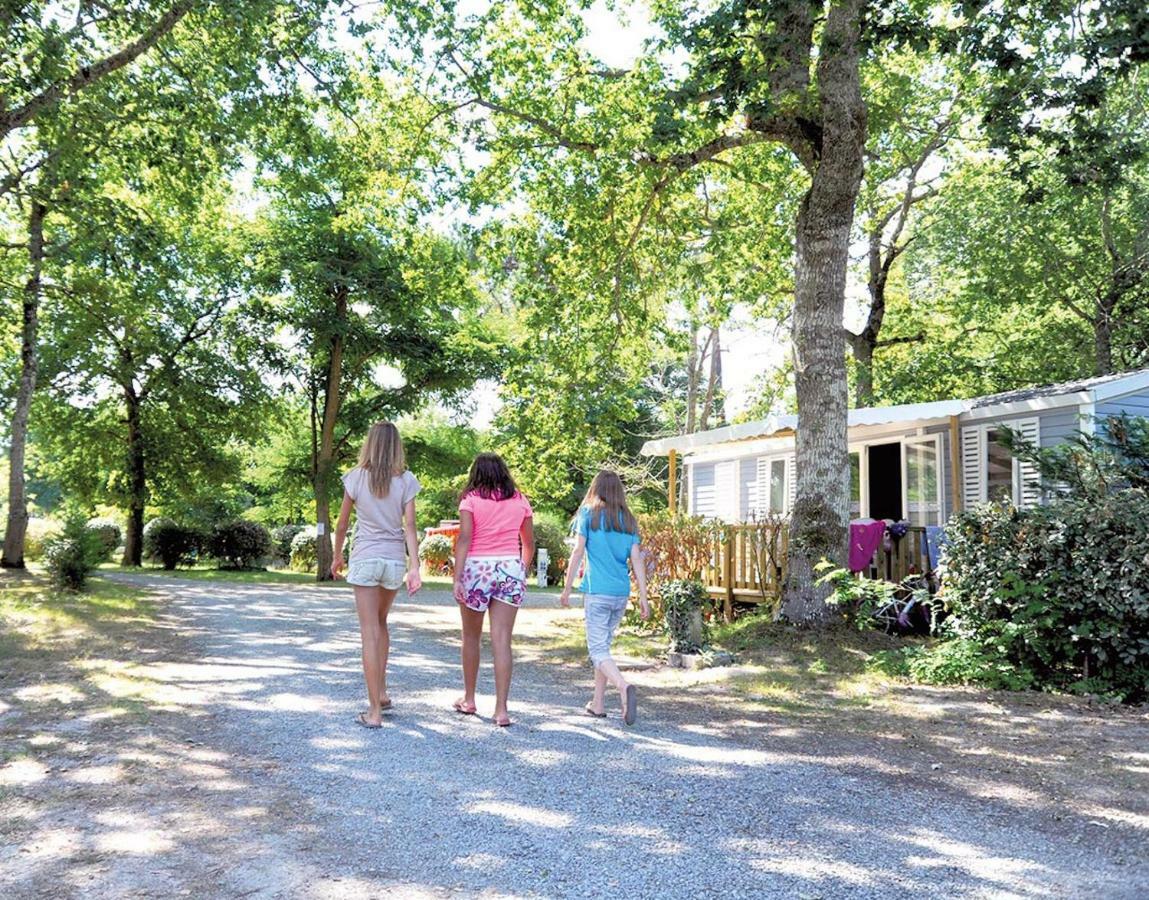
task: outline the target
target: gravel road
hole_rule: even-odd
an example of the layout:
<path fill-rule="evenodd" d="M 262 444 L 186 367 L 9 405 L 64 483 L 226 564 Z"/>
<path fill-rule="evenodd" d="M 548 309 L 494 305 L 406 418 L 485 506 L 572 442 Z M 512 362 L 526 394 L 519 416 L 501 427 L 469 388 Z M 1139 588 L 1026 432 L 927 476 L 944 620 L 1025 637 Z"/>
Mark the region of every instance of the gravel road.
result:
<path fill-rule="evenodd" d="M 723 709 L 700 719 L 654 689 L 646 693 L 637 728 L 625 729 L 616 712 L 601 722 L 581 713 L 592 673 L 519 654 L 511 701 L 515 726 L 498 730 L 489 719 L 493 701 L 488 655 L 480 676 L 479 717 L 460 718 L 449 709 L 458 692 L 457 610 L 446 592 L 427 591 L 394 607 L 390 690 L 397 706 L 381 731 L 367 731 L 352 722 L 363 701 L 356 624 L 349 590 L 123 578 L 168 592 L 170 620 L 189 636 L 194 651 L 184 663 L 157 663 L 150 675 L 170 682 L 180 703 L 196 713 L 192 742 L 216 760 L 199 774 L 208 817 L 230 825 L 232 838 L 217 844 L 212 895 L 268 897 L 470 896 L 499 897 L 995 897 L 1070 896 L 1143 897 L 1149 895 L 1149 862 L 1145 854 L 1107 853 L 1104 840 L 1049 828 L 1007 804 L 820 762 L 817 745 L 800 749 Z M 520 615 L 524 628 L 553 615 L 554 597 L 534 596 Z M 247 759 L 242 779 L 229 771 L 229 759 Z M 258 800 L 273 793 L 281 801 L 272 813 Z M 633 674 L 641 690 L 647 672 Z M 163 869 L 162 854 L 149 863 Z"/>

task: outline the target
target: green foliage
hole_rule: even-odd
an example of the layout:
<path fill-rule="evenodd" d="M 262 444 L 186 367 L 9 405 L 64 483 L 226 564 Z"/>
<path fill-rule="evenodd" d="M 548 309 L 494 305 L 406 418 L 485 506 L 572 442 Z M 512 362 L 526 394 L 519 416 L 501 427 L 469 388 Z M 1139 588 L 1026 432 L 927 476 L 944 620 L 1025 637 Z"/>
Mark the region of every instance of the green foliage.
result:
<path fill-rule="evenodd" d="M 566 541 L 571 532 L 569 520 L 564 521 L 561 517 L 543 512 L 535 512 L 533 523 L 536 548 L 545 548 L 548 553 L 548 564 L 547 571 L 549 583 L 555 583 L 564 577 L 571 550 Z"/>
<path fill-rule="evenodd" d="M 25 560 L 30 561 L 36 561 L 41 559 L 44 553 L 46 541 L 59 534 L 59 526 L 55 521 L 39 518 L 34 518 L 29 520 L 28 526 L 25 537 Z"/>
<path fill-rule="evenodd" d="M 817 583 L 832 588 L 827 603 L 843 611 L 848 622 L 860 630 L 875 628 L 891 632 L 899 631 L 906 624 L 900 620 L 900 614 L 907 611 L 909 604 L 929 603 L 931 599 L 929 587 L 919 575 L 907 576 L 900 584 L 880 579 L 870 579 L 836 566 L 828 560 L 823 560 L 815 566 L 815 570 L 822 573 Z"/>
<path fill-rule="evenodd" d="M 1036 684 L 1033 673 L 1011 662 L 999 653 L 997 645 L 970 638 L 952 637 L 937 644 L 907 647 L 879 652 L 871 662 L 872 667 L 887 674 L 910 679 L 925 684 L 950 685 L 974 685 L 991 689 L 1016 691 L 1032 689 Z"/>
<path fill-rule="evenodd" d="M 294 524 L 288 524 L 275 527 L 270 532 L 272 544 L 272 555 L 279 564 L 286 565 L 291 563 L 293 542 L 296 536 L 304 532 L 307 526 Z"/>
<path fill-rule="evenodd" d="M 417 417 L 401 420 L 400 427 L 407 453 L 408 465 L 420 480 L 421 490 L 417 500 L 417 526 L 423 528 L 437 526 L 441 521 L 458 519 L 459 494 L 465 482 L 466 474 L 474 458 L 483 448 L 481 437 L 473 428 L 453 422 L 441 415 L 424 414 Z"/>
<path fill-rule="evenodd" d="M 1087 679 L 1132 702 L 1149 696 L 1149 497 L 1140 490 L 1128 490 L 1101 498 L 1057 501 L 1048 506 L 1024 510 L 988 505 L 955 517 L 947 528 L 946 561 L 942 595 L 953 616 L 949 628 L 959 638 L 978 643 L 995 665 L 1006 665 L 1035 686 L 1066 689 Z"/>
<path fill-rule="evenodd" d="M 243 520 L 237 520 L 218 525 L 213 529 L 207 544 L 207 554 L 219 561 L 221 568 L 244 569 L 256 567 L 271 553 L 273 547 L 271 535 L 265 527 L 259 523 Z"/>
<path fill-rule="evenodd" d="M 90 528 L 82 516 L 72 515 L 67 518 L 60 534 L 45 541 L 43 558 L 49 577 L 56 586 L 68 590 L 82 590 L 90 573 L 107 557 L 106 546 L 98 530 Z"/>
<path fill-rule="evenodd" d="M 1053 447 L 1043 448 L 1032 446 L 1013 430 L 1006 430 L 1003 441 L 1018 458 L 1034 463 L 1041 476 L 1043 484 L 1054 485 L 1057 494 L 1080 499 L 1102 499 L 1115 491 L 1130 488 L 1149 490 L 1149 419 L 1123 415 L 1109 417 L 1092 432 L 1079 432 L 1068 440 Z"/>
<path fill-rule="evenodd" d="M 291 542 L 290 563 L 292 569 L 304 572 L 314 572 L 317 564 L 317 539 L 313 528 L 309 528 L 296 534 Z"/>
<path fill-rule="evenodd" d="M 117 522 L 110 519 L 98 519 L 90 520 L 87 525 L 98 537 L 104 550 L 103 559 L 107 559 L 120 544 L 122 540 L 122 532 Z"/>
<path fill-rule="evenodd" d="M 431 572 L 450 574 L 452 570 L 454 544 L 448 536 L 440 534 L 433 534 L 425 537 L 419 546 L 420 558 Z"/>
<path fill-rule="evenodd" d="M 823 560 L 814 568 L 821 574 L 816 583 L 832 588 L 827 603 L 843 611 L 848 621 L 861 630 L 877 626 L 876 614 L 890 605 L 895 598 L 900 586 L 883 579 L 867 579 L 836 566 L 831 561 Z"/>
<path fill-rule="evenodd" d="M 683 653 L 697 653 L 710 643 L 708 625 L 702 614 L 703 607 L 709 602 L 709 596 L 702 582 L 690 579 L 664 581 L 660 586 L 659 595 L 667 629 L 670 637 L 670 650 Z"/>
<path fill-rule="evenodd" d="M 143 557 L 160 562 L 165 570 L 173 570 L 181 565 L 191 565 L 197 559 L 204 547 L 206 540 L 204 533 L 195 528 L 179 524 L 170 518 L 158 517 L 149 521 L 145 526 L 143 532 Z"/>

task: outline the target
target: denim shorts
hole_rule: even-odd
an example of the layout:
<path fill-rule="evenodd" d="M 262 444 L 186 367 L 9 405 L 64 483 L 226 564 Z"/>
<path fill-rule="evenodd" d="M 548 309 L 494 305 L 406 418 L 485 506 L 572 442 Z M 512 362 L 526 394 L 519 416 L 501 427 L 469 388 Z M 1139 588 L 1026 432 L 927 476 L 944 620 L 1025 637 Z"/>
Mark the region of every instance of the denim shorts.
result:
<path fill-rule="evenodd" d="M 586 626 L 586 639 L 590 657 L 595 666 L 611 658 L 610 649 L 615 632 L 623 617 L 630 597 L 587 594 L 584 597 L 584 611 Z"/>
<path fill-rule="evenodd" d="M 365 587 L 381 587 L 387 590 L 396 590 L 404 584 L 407 566 L 405 561 L 379 558 L 367 558 L 351 561 L 346 578 L 348 584 Z"/>

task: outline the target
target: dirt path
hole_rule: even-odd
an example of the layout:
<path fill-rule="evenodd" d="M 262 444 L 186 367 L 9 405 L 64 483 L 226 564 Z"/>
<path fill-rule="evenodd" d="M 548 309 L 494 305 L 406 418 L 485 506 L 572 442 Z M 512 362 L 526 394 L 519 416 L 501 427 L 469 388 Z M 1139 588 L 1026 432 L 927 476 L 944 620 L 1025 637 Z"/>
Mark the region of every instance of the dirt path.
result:
<path fill-rule="evenodd" d="M 518 724 L 502 731 L 483 718 L 458 719 L 448 709 L 457 692 L 456 609 L 445 593 L 428 593 L 395 607 L 391 687 L 398 708 L 384 730 L 369 732 L 351 723 L 361 699 L 357 633 L 348 593 L 332 589 L 162 581 L 170 603 L 141 646 L 87 660 L 110 695 L 138 698 L 132 715 L 38 718 L 36 701 L 67 684 L 15 685 L 0 707 L 0 733 L 11 750 L 0 768 L 4 825 L 0 864 L 0 896 L 167 896 L 274 897 L 466 896 L 651 897 L 1145 896 L 1149 889 L 1149 826 L 1134 810 L 1093 817 L 1033 790 L 1010 792 L 1007 780 L 934 770 L 929 753 L 909 758 L 890 734 L 846 736 L 796 716 L 761 713 L 725 692 L 688 688 L 682 674 L 655 670 L 634 673 L 643 695 L 639 727 L 581 715 L 590 670 L 544 658 L 545 636 L 562 614 L 548 607 L 524 609 L 512 710 Z M 1132 761 L 1126 776 L 1143 779 L 1146 761 Z M 922 741 L 930 742 L 928 710 L 921 723 Z M 1088 785 L 1105 804 L 1107 785 Z"/>

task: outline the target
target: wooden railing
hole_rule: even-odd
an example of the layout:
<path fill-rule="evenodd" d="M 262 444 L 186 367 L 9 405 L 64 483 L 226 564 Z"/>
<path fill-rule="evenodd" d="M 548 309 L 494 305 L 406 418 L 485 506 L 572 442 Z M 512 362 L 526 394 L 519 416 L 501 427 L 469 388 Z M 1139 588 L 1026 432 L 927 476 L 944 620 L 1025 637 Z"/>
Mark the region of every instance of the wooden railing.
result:
<path fill-rule="evenodd" d="M 740 525 L 727 528 L 724 537 L 716 541 L 709 565 L 704 568 L 703 578 L 711 595 L 723 601 L 725 613 L 729 616 L 734 601 L 755 602 L 773 602 L 779 598 L 784 584 L 788 542 L 788 533 L 785 526 Z M 912 526 L 901 540 L 891 541 L 889 549 L 880 544 L 870 563 L 860 574 L 864 577 L 898 582 L 912 574 L 930 573 L 923 526 Z"/>

